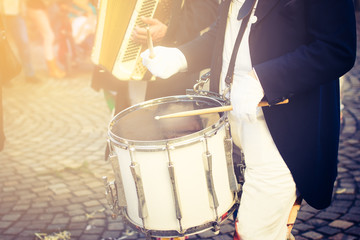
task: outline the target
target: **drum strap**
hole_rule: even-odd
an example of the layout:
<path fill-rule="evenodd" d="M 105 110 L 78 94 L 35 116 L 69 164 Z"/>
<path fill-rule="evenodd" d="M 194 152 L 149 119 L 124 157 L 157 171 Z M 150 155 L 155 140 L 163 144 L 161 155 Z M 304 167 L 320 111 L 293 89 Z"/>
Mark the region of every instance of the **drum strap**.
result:
<path fill-rule="evenodd" d="M 234 49 L 233 49 L 228 69 L 226 76 L 225 81 L 228 87 L 232 83 L 233 79 L 234 70 L 237 53 L 244 34 L 250 18 L 251 14 L 250 14 L 255 6 L 256 0 L 245 0 L 245 1 L 239 11 L 237 19 L 242 21 L 238 35 L 235 42 Z"/>

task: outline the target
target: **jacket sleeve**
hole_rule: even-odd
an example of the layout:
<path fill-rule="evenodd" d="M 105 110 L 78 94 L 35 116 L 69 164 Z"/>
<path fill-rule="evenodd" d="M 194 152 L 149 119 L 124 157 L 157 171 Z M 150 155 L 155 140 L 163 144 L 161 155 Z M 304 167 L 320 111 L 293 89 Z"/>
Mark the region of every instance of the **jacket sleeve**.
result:
<path fill-rule="evenodd" d="M 254 67 L 265 92 L 265 96 L 271 105 L 275 103 L 299 93 L 305 92 L 337 79 L 351 69 L 354 63 L 356 56 L 356 37 L 355 18 L 353 4 L 352 0 L 327 0 L 311 1 L 304 1 L 304 12 L 305 32 L 306 43 L 295 47 L 293 50 L 279 56 L 255 65 Z M 286 39 L 283 41 L 295 41 L 294 39 L 290 40 Z"/>
<path fill-rule="evenodd" d="M 185 0 L 182 8 L 175 8 L 170 22 L 165 39 L 165 41 L 171 45 L 177 46 L 185 43 L 199 36 L 201 32 L 205 30 L 216 20 L 218 8 L 218 0 Z"/>
<path fill-rule="evenodd" d="M 231 1 L 221 1 L 218 9 L 218 13 L 216 19 L 210 27 L 210 29 L 202 35 L 198 37 L 194 40 L 187 43 L 179 47 L 185 56 L 188 64 L 188 71 L 192 72 L 211 67 L 215 64 L 215 65 L 219 65 L 219 61 L 221 61 L 221 45 L 223 42 L 225 31 L 226 22 L 228 9 Z"/>

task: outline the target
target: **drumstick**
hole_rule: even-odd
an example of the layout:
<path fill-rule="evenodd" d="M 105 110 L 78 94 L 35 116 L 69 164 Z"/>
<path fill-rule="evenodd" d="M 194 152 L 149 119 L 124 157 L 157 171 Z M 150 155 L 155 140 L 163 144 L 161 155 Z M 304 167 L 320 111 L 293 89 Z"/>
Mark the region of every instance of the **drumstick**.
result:
<path fill-rule="evenodd" d="M 189 116 L 200 115 L 204 114 L 221 112 L 230 111 L 232 110 L 232 106 L 230 105 L 226 106 L 216 107 L 202 109 L 186 111 L 170 114 L 159 116 L 155 116 L 156 121 L 157 120 L 167 118 L 184 117 Z"/>
<path fill-rule="evenodd" d="M 225 106 L 209 108 L 194 110 L 186 111 L 170 114 L 159 116 L 155 116 L 155 118 L 156 120 L 168 118 L 183 117 L 189 116 L 200 115 L 204 114 L 221 112 L 230 111 L 233 109 L 231 105 L 226 105 L 228 106 Z M 268 102 L 264 101 L 260 102 L 257 106 L 262 107 L 269 106 Z M 276 105 L 285 104 L 289 102 L 289 100 L 287 99 L 283 101 L 276 104 Z"/>
<path fill-rule="evenodd" d="M 150 59 L 153 59 L 155 56 L 153 45 L 152 36 L 151 38 L 150 28 L 148 27 L 146 28 L 147 32 L 147 44 L 149 49 L 150 55 L 149 54 Z"/>

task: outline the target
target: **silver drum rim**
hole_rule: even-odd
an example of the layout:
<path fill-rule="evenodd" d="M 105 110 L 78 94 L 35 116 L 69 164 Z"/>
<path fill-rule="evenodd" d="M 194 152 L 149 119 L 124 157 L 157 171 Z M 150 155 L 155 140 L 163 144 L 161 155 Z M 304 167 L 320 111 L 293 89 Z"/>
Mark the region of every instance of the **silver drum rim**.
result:
<path fill-rule="evenodd" d="M 145 107 L 156 104 L 176 102 L 194 100 L 198 100 L 210 102 L 218 104 L 218 106 L 222 106 L 226 103 L 219 98 L 207 97 L 208 96 L 189 95 L 178 95 L 176 96 L 172 96 L 160 98 L 155 99 L 143 102 L 132 106 L 122 111 L 116 115 L 112 118 L 108 127 L 108 136 L 112 144 L 116 146 L 124 149 L 128 149 L 130 147 L 138 151 L 156 151 L 163 150 L 169 145 L 174 148 L 182 147 L 195 142 L 203 140 L 205 136 L 208 137 L 214 135 L 225 123 L 227 116 L 227 112 L 224 112 L 217 122 L 197 132 L 187 135 L 181 137 L 161 140 L 146 141 L 126 139 L 116 135 L 112 130 L 112 128 L 116 123 L 118 119 L 130 113 Z"/>

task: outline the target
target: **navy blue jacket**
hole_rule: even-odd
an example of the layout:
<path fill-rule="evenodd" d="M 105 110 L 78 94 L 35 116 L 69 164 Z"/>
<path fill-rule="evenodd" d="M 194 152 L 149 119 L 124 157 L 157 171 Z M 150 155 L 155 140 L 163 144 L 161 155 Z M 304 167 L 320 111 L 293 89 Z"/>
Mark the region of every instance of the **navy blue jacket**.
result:
<path fill-rule="evenodd" d="M 258 19 L 251 29 L 249 43 L 252 62 L 265 93 L 265 98 L 272 104 L 287 98 L 291 101 L 287 104 L 262 108 L 271 134 L 279 151 L 290 170 L 300 193 L 311 206 L 320 209 L 330 205 L 334 183 L 337 173 L 337 160 L 339 137 L 339 77 L 351 69 L 355 61 L 356 53 L 356 33 L 353 0 L 259 0 L 255 15 Z M 216 23 L 208 33 L 179 48 L 185 54 L 190 71 L 211 66 L 211 90 L 217 92 L 221 67 L 226 21 L 230 0 L 222 0 L 220 15 Z"/>

